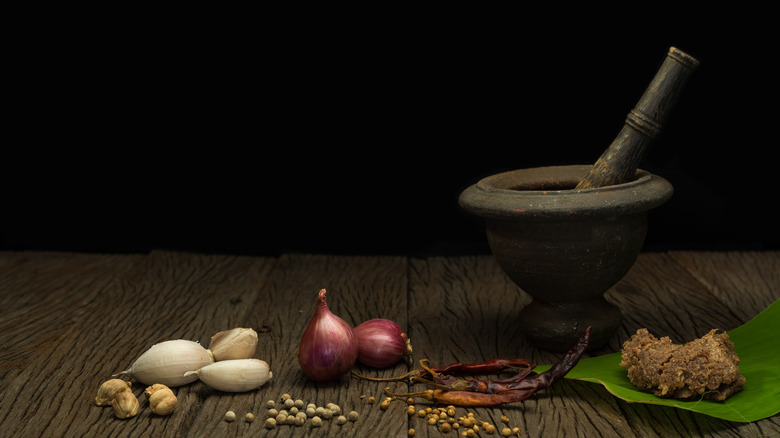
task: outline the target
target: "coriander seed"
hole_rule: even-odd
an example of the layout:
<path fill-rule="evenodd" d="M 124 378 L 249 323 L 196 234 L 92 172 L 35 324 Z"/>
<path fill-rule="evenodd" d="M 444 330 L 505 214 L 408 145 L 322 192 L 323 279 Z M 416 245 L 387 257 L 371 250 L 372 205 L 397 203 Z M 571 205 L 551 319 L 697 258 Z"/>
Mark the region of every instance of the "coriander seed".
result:
<path fill-rule="evenodd" d="M 276 428 L 276 420 L 273 418 L 267 418 L 264 424 L 264 427 L 268 429 L 273 429 L 275 426 Z"/>
<path fill-rule="evenodd" d="M 318 427 L 322 426 L 322 419 L 318 416 L 316 416 L 311 419 L 311 423 L 313 427 Z"/>
<path fill-rule="evenodd" d="M 231 411 L 227 411 L 224 417 L 225 421 L 230 422 L 234 421 L 236 417 L 236 416 L 235 412 Z"/>
<path fill-rule="evenodd" d="M 359 417 L 359 414 L 355 411 L 351 411 L 348 415 L 348 419 L 353 422 L 357 421 Z"/>

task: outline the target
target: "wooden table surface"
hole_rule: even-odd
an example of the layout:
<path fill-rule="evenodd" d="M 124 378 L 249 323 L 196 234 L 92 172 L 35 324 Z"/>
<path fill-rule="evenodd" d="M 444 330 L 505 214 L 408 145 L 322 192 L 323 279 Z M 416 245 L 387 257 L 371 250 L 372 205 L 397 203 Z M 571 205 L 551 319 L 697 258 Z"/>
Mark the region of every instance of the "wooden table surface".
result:
<path fill-rule="evenodd" d="M 277 258 L 162 252 L 143 254 L 97 254 L 38 252 L 0 252 L 0 436 L 18 437 L 147 436 L 231 437 L 236 436 L 379 436 L 404 437 L 414 427 L 417 437 L 462 436 L 454 431 L 444 434 L 417 417 L 408 417 L 404 402 L 393 402 L 386 411 L 378 407 L 386 385 L 346 376 L 335 383 L 315 384 L 302 375 L 296 359 L 299 340 L 312 315 L 318 289 L 326 288 L 331 310 L 353 325 L 371 318 L 389 318 L 405 328 L 413 344 L 415 361 L 427 357 L 432 364 L 479 361 L 499 357 L 523 357 L 540 364 L 555 362 L 559 355 L 529 347 L 516 327 L 515 316 L 530 299 L 508 280 L 489 255 L 447 257 L 359 256 L 286 254 Z M 606 294 L 623 311 L 624 321 L 619 333 L 598 355 L 619 350 L 622 342 L 641 327 L 679 342 L 701 336 L 713 328 L 729 330 L 744 323 L 780 297 L 780 252 L 643 252 L 630 272 Z M 502 416 L 524 436 L 742 436 L 759 437 L 780 435 L 780 415 L 752 423 L 734 423 L 668 407 L 627 403 L 612 396 L 600 385 L 566 379 L 524 401 L 495 408 L 458 408 L 458 416 L 471 412 L 479 419 L 503 428 Z M 96 407 L 93 399 L 100 383 L 126 368 L 151 345 L 169 339 L 191 339 L 207 344 L 212 334 L 233 327 L 252 327 L 261 333 L 257 357 L 268 361 L 275 377 L 256 391 L 234 394 L 216 392 L 197 382 L 175 389 L 180 404 L 170 417 L 152 415 L 140 384 L 132 386 L 142 405 L 138 416 L 125 420 L 115 419 L 110 408 Z M 307 403 L 322 405 L 332 402 L 361 414 L 357 422 L 340 425 L 331 420 L 319 427 L 286 425 L 267 431 L 263 426 L 267 400 L 278 400 L 286 393 Z M 409 369 L 403 363 L 383 372 L 355 366 L 363 374 L 388 377 L 402 374 Z M 239 415 L 234 423 L 222 420 L 228 409 Z M 242 420 L 247 411 L 258 416 L 254 423 Z M 421 400 L 416 407 L 431 406 Z"/>

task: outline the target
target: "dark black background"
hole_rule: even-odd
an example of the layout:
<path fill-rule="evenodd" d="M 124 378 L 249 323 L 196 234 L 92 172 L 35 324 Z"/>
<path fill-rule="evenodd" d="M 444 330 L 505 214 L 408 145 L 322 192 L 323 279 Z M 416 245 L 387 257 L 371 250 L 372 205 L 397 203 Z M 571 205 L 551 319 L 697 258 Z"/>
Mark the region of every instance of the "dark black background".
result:
<path fill-rule="evenodd" d="M 550 24 L 538 26 L 533 16 L 501 21 L 467 15 L 455 21 L 429 19 L 341 25 L 310 27 L 289 19 L 270 29 L 271 16 L 256 26 L 223 25 L 213 30 L 206 22 L 167 30 L 167 23 L 114 29 L 110 21 L 96 29 L 72 28 L 32 50 L 20 50 L 15 91 L 21 95 L 10 123 L 18 135 L 5 143 L 1 250 L 145 252 L 155 249 L 272 256 L 286 251 L 419 255 L 486 252 L 481 221 L 463 212 L 456 201 L 460 192 L 480 178 L 501 170 L 563 164 L 591 164 L 610 143 L 673 45 L 701 60 L 662 132 L 640 166 L 669 180 L 676 189 L 671 201 L 651 212 L 646 250 L 693 249 L 777 249 L 779 240 L 773 216 L 777 197 L 774 174 L 777 145 L 777 72 L 768 28 L 730 21 L 702 20 L 695 26 L 683 20 L 616 29 L 606 22 L 576 29 Z"/>

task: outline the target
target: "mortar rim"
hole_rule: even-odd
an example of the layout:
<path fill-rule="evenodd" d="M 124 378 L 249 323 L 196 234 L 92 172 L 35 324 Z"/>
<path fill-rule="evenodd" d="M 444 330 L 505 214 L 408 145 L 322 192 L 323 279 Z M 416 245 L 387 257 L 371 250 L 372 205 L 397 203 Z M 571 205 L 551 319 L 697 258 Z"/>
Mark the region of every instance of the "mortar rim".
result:
<path fill-rule="evenodd" d="M 563 165 L 518 169 L 494 174 L 483 178 L 463 191 L 459 197 L 459 204 L 465 210 L 475 215 L 487 218 L 509 219 L 556 218 L 575 219 L 585 217 L 619 216 L 644 212 L 661 205 L 673 195 L 673 187 L 667 180 L 642 169 L 637 169 L 637 179 L 623 184 L 587 189 L 575 189 L 576 184 L 590 169 L 592 165 Z M 530 185 L 550 184 L 552 188 L 538 190 L 518 189 Z M 573 187 L 559 189 L 554 187 Z"/>

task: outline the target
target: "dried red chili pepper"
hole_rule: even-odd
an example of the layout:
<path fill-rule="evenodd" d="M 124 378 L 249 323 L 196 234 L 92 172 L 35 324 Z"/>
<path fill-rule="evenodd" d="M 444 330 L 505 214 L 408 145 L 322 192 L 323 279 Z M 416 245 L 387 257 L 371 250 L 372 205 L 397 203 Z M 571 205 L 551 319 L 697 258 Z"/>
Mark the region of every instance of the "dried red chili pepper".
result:
<path fill-rule="evenodd" d="M 531 365 L 529 361 L 525 359 L 515 358 L 517 359 L 492 359 L 484 362 L 466 363 L 454 363 L 441 368 L 433 367 L 425 367 L 421 370 L 420 377 L 424 377 L 431 372 L 441 374 L 450 374 L 454 373 L 463 374 L 479 374 L 494 373 L 502 371 L 508 368 L 525 368 Z"/>
<path fill-rule="evenodd" d="M 385 387 L 386 395 L 393 397 L 419 397 L 442 404 L 457 406 L 486 407 L 495 406 L 506 403 L 521 401 L 531 396 L 535 391 L 533 390 L 510 390 L 495 394 L 469 391 L 459 390 L 443 390 L 439 389 L 405 394 L 393 394 Z"/>
<path fill-rule="evenodd" d="M 588 327 L 577 343 L 555 364 L 547 371 L 527 377 L 528 372 L 522 372 L 510 378 L 493 381 L 482 381 L 474 379 L 457 379 L 450 385 L 433 382 L 438 389 L 406 394 L 391 394 L 386 387 L 385 392 L 395 397 L 420 397 L 440 403 L 461 406 L 493 406 L 505 403 L 521 401 L 527 398 L 539 390 L 547 388 L 565 376 L 577 363 L 586 349 L 590 340 L 591 328 Z"/>
<path fill-rule="evenodd" d="M 492 380 L 482 380 L 471 378 L 465 379 L 450 375 L 436 375 L 432 381 L 424 379 L 415 379 L 416 382 L 422 382 L 439 389 L 452 390 L 463 390 L 475 392 L 492 393 L 499 393 L 508 390 L 513 389 L 517 382 L 524 379 L 533 372 L 533 367 L 529 367 L 508 378 Z"/>
<path fill-rule="evenodd" d="M 387 378 L 373 378 L 360 375 L 353 371 L 352 374 L 363 379 L 375 381 L 396 381 L 407 380 L 410 384 L 427 377 L 442 374 L 488 374 L 501 372 L 509 368 L 525 368 L 529 371 L 534 368 L 528 360 L 519 358 L 513 359 L 492 359 L 484 362 L 464 363 L 461 362 L 453 363 L 443 367 L 428 367 L 422 364 L 428 360 L 424 359 L 420 361 L 422 368 L 410 371 L 410 372 L 400 376 Z"/>

